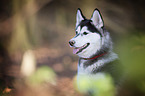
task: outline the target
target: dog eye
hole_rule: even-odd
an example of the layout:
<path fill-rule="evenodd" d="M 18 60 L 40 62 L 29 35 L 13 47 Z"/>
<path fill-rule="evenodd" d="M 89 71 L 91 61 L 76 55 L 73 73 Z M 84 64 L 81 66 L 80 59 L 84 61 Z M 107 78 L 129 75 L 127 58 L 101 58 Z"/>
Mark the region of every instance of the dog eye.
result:
<path fill-rule="evenodd" d="M 77 30 L 76 33 L 77 34 L 78 34 Z"/>
<path fill-rule="evenodd" d="M 86 35 L 89 33 L 85 32 L 82 34 Z"/>

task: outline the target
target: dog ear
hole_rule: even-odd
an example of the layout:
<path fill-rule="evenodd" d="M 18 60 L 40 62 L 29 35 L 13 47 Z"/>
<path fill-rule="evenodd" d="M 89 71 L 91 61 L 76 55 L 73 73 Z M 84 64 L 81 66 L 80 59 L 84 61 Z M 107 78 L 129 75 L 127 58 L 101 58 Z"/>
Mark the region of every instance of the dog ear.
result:
<path fill-rule="evenodd" d="M 76 28 L 78 26 L 81 21 L 85 19 L 85 17 L 84 17 L 80 8 L 78 8 L 76 18 Z"/>
<path fill-rule="evenodd" d="M 97 9 L 95 9 L 92 15 L 91 19 L 93 22 L 93 23 L 96 27 L 97 28 L 99 29 L 104 26 L 104 23 L 101 15 L 99 10 Z"/>

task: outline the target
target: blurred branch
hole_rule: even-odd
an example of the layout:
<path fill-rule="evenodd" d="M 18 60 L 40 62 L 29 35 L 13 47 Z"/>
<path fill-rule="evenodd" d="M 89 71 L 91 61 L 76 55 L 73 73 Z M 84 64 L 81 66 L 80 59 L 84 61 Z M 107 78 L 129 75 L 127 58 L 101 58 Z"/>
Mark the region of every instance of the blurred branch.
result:
<path fill-rule="evenodd" d="M 12 20 L 14 19 L 13 18 L 22 16 L 24 18 L 20 18 L 24 20 L 25 20 L 29 18 L 31 16 L 38 12 L 41 8 L 51 1 L 52 0 L 26 0 L 27 1 L 26 4 L 22 5 L 23 4 L 19 4 L 22 3 L 18 1 L 20 0 L 13 0 L 14 5 L 18 6 L 18 7 L 18 9 L 15 9 L 14 9 L 16 13 L 12 16 L 6 20 L 2 22 L 0 22 L 0 34 L 1 32 L 0 36 L 4 36 L 7 35 L 12 32 L 13 28 L 13 22 L 16 22 Z M 21 5 L 24 7 L 20 8 L 19 8 Z M 20 10 L 19 11 L 17 10 L 19 9 Z M 21 0 L 23 1 L 25 0 L 23 0 Z"/>

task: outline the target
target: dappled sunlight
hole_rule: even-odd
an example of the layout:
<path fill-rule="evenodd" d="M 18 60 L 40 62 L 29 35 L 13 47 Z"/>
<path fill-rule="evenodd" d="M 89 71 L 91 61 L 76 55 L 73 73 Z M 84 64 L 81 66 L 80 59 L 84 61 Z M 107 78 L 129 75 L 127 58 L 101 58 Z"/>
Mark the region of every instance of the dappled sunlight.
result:
<path fill-rule="evenodd" d="M 34 54 L 31 50 L 29 50 L 25 52 L 23 58 L 20 71 L 23 76 L 29 76 L 33 74 L 35 72 L 36 68 L 36 62 Z"/>

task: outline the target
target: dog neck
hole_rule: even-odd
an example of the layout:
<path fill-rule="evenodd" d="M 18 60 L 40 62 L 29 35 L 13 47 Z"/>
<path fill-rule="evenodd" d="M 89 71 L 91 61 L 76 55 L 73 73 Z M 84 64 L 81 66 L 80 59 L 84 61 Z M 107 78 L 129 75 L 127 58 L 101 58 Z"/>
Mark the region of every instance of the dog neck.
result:
<path fill-rule="evenodd" d="M 104 55 L 95 59 L 87 60 L 81 58 L 79 59 L 78 70 L 78 74 L 90 74 L 94 71 L 92 70 L 96 70 L 98 67 L 98 69 L 103 66 L 105 66 L 105 64 L 106 64 L 113 61 L 118 58 L 117 54 L 116 54 L 113 52 L 109 52 Z"/>
<path fill-rule="evenodd" d="M 88 60 L 93 60 L 103 56 L 108 53 L 105 53 L 107 52 L 100 54 L 90 58 L 83 58 L 81 59 Z"/>

